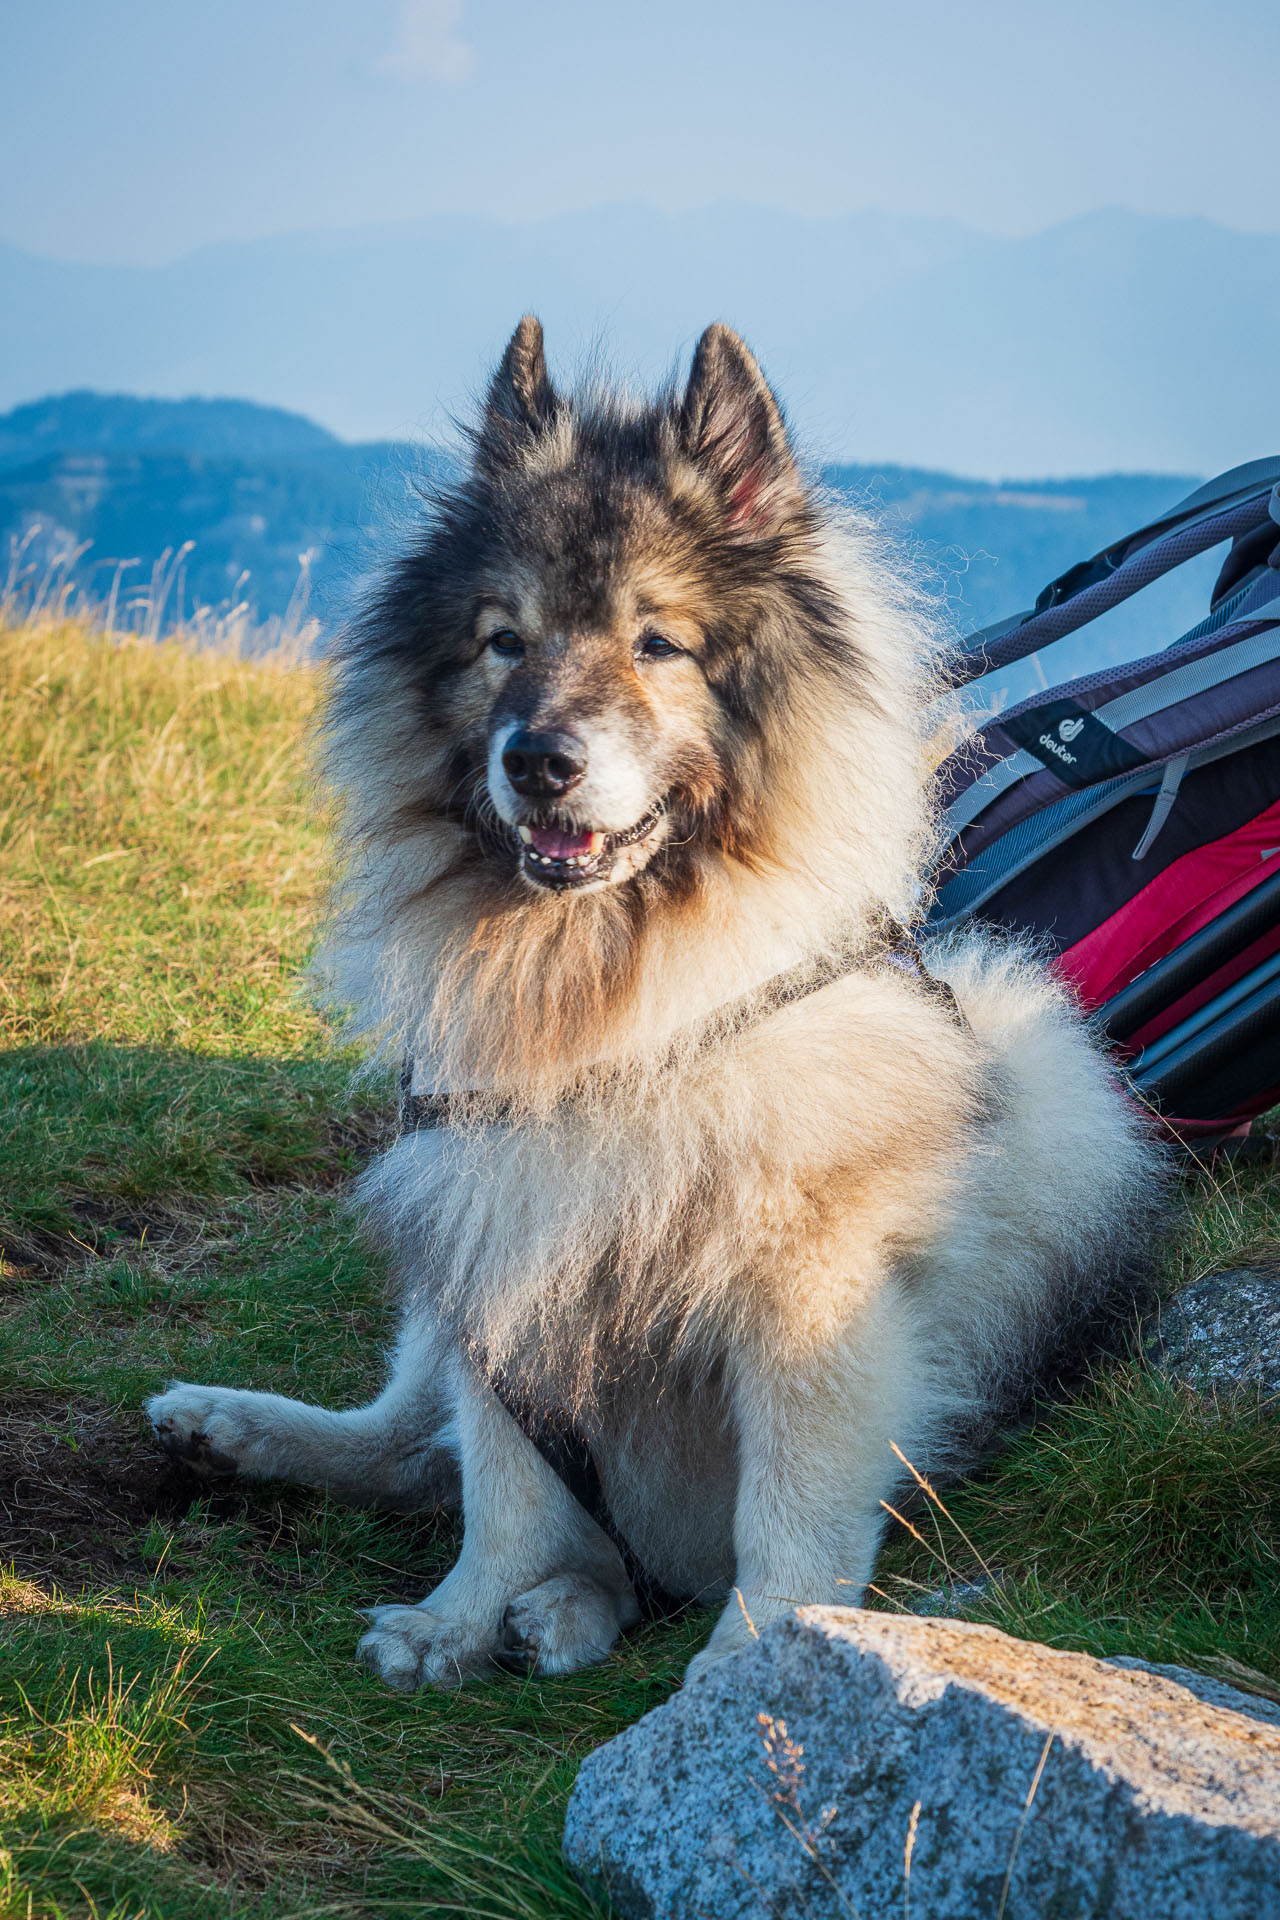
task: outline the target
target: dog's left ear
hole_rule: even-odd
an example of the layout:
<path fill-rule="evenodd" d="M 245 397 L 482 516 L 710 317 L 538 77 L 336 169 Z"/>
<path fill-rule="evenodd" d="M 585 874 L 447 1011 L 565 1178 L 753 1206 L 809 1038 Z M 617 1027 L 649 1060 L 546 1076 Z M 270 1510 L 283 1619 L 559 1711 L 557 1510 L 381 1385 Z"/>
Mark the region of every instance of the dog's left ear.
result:
<path fill-rule="evenodd" d="M 762 537 L 782 531 L 801 501 L 801 485 L 778 404 L 750 350 L 733 330 L 719 322 L 706 329 L 698 343 L 680 417 L 680 436 L 687 454 L 714 473 L 721 486 L 731 528 L 746 537 Z"/>
<path fill-rule="evenodd" d="M 513 334 L 489 386 L 480 437 L 480 453 L 496 464 L 552 421 L 560 404 L 547 372 L 541 323 L 533 315 L 524 315 Z"/>

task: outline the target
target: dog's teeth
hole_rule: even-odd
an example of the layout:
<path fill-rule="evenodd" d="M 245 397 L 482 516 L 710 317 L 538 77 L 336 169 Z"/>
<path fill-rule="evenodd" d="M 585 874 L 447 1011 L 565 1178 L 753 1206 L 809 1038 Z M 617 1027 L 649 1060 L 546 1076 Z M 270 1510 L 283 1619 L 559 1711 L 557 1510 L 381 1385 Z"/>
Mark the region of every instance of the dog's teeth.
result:
<path fill-rule="evenodd" d="M 527 826 L 520 824 L 517 828 L 518 835 L 522 842 L 527 846 L 532 844 L 532 832 Z"/>
<path fill-rule="evenodd" d="M 588 852 L 588 857 L 593 858 L 603 850 L 606 837 L 602 831 L 593 831 L 590 836 Z"/>

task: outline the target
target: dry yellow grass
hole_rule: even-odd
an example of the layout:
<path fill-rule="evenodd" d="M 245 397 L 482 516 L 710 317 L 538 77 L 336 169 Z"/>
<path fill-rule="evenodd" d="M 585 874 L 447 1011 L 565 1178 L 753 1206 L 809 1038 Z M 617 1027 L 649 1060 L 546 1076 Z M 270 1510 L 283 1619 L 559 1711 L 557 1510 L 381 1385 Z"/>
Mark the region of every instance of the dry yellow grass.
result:
<path fill-rule="evenodd" d="M 0 1041 L 125 1039 L 234 1052 L 268 1040 L 276 1053 L 315 1039 L 315 1020 L 289 988 L 308 937 L 325 858 L 324 822 L 305 762 L 304 745 L 320 688 L 314 669 L 193 653 L 176 643 L 106 642 L 81 623 L 0 630 L 0 735 L 6 742 L 7 779 L 0 796 Z"/>

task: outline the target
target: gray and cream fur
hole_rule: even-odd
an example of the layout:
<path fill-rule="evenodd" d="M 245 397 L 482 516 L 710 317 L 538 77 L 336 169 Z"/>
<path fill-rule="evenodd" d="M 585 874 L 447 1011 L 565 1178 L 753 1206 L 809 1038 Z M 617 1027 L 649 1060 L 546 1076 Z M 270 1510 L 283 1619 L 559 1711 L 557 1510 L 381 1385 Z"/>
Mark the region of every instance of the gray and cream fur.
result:
<path fill-rule="evenodd" d="M 404 1134 L 364 1178 L 363 1198 L 402 1276 L 402 1329 L 384 1394 L 368 1408 L 335 1413 L 264 1394 L 176 1385 L 150 1404 L 156 1431 L 178 1453 L 406 1505 L 461 1494 L 465 1536 L 456 1569 L 419 1605 L 375 1609 L 360 1657 L 391 1685 L 452 1684 L 496 1660 L 558 1673 L 601 1658 L 638 1611 L 618 1549 L 570 1495 L 491 1388 L 496 1368 L 535 1406 L 571 1417 L 590 1443 L 613 1520 L 647 1573 L 671 1591 L 726 1601 L 696 1672 L 798 1602 L 854 1603 L 868 1580 L 905 1457 L 925 1472 L 957 1467 L 1106 1315 L 1122 1311 L 1155 1235 L 1161 1173 L 1140 1122 L 1067 999 L 1030 957 L 977 935 L 928 956 L 963 1013 L 884 960 L 884 928 L 917 912 L 935 834 L 929 768 L 943 674 L 928 625 L 866 528 L 837 513 L 798 472 L 776 401 L 742 341 L 718 325 L 701 338 L 688 384 L 646 403 L 552 387 L 536 321 L 523 321 L 494 379 L 464 480 L 438 493 L 408 550 L 384 575 L 337 661 L 328 768 L 343 805 L 346 864 L 331 949 L 336 993 L 380 1045 L 413 1055 L 420 1086 L 469 1094 L 447 1127 Z M 776 990 L 815 971 L 828 983 L 794 998 Z"/>

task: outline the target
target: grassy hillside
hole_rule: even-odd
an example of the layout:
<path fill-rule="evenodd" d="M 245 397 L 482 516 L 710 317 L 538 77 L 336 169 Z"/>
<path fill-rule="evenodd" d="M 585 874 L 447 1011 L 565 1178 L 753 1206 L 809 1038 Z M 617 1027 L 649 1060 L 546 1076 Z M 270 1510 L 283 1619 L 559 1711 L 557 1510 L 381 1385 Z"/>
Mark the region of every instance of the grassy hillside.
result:
<path fill-rule="evenodd" d="M 343 1206 L 343 1186 L 390 1125 L 390 1089 L 356 1085 L 299 987 L 327 853 L 303 744 L 319 690 L 307 671 L 103 642 L 71 625 L 0 630 L 0 1237 L 0 1770 L 0 1920 L 59 1915 L 185 1920 L 230 1916 L 446 1914 L 542 1920 L 591 1912 L 558 1865 L 558 1828 L 579 1755 L 665 1696 L 708 1622 L 699 1616 L 636 1634 L 596 1673 L 544 1684 L 499 1676 L 460 1695 L 390 1696 L 354 1669 L 358 1605 L 417 1597 L 448 1565 L 457 1536 L 439 1517 L 359 1514 L 289 1488 L 207 1490 L 158 1458 L 137 1409 L 167 1375 L 251 1385 L 351 1404 L 374 1389 L 389 1322 L 378 1265 Z M 1248 1408 L 1209 1410 L 1128 1369 L 1110 1369 L 1074 1407 L 1058 1410 L 921 1531 L 892 1543 L 877 1583 L 888 1606 L 991 1563 L 1004 1579 L 969 1611 L 1042 1640 L 1214 1666 L 1224 1658 L 1280 1683 L 1280 1605 L 1274 1591 L 1280 1432 Z M 1188 1189 L 1169 1281 L 1205 1270 L 1276 1234 L 1276 1181 L 1257 1173 Z"/>

